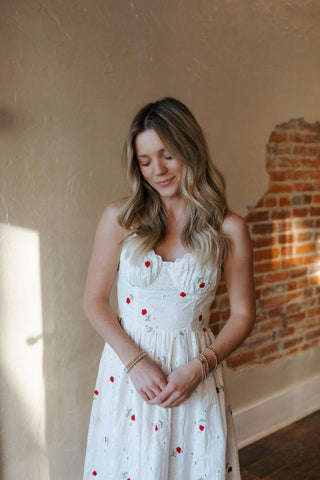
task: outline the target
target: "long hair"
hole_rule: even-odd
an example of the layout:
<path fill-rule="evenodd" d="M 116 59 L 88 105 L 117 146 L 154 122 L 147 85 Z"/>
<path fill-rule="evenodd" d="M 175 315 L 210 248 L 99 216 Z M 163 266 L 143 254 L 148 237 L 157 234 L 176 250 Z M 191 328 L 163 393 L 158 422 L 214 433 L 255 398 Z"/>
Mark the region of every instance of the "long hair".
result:
<path fill-rule="evenodd" d="M 123 155 L 123 162 L 127 174 L 127 178 L 132 190 L 132 194 L 119 213 L 118 219 L 121 226 L 132 231 L 124 241 L 130 244 L 130 250 L 133 258 L 140 258 L 145 256 L 166 236 L 167 216 L 158 192 L 149 185 L 142 175 L 140 171 L 135 149 L 135 140 L 138 135 L 148 129 L 153 129 L 159 136 L 165 147 L 172 156 L 184 165 L 181 182 L 181 193 L 188 201 L 188 218 L 182 234 L 182 242 L 187 249 L 193 252 L 198 259 L 203 263 L 210 261 L 219 268 L 224 261 L 228 250 L 229 240 L 221 230 L 221 225 L 229 210 L 227 204 L 225 192 L 225 182 L 223 176 L 211 162 L 206 141 L 200 126 L 188 108 L 181 102 L 173 98 L 167 97 L 161 100 L 146 105 L 138 112 L 134 118 L 125 143 Z"/>

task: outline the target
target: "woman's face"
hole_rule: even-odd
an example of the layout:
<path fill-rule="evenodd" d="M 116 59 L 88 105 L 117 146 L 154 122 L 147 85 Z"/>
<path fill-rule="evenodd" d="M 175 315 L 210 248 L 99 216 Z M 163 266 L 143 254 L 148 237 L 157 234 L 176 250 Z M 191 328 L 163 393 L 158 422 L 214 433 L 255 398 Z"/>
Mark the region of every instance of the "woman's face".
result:
<path fill-rule="evenodd" d="M 164 198 L 171 198 L 181 196 L 181 178 L 184 167 L 180 162 L 171 156 L 158 135 L 153 129 L 148 129 L 138 135 L 135 140 L 135 149 L 141 173 L 147 182 Z"/>

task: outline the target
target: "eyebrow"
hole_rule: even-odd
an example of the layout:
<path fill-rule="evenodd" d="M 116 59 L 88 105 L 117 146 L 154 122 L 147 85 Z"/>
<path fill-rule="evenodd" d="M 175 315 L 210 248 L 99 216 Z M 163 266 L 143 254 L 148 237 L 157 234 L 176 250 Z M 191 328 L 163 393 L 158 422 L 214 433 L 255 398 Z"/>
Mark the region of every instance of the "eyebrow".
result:
<path fill-rule="evenodd" d="M 149 156 L 145 154 L 141 154 L 136 156 L 138 157 L 136 158 L 142 158 L 147 157 Z M 158 153 L 162 153 L 166 151 L 166 149 L 164 148 L 160 148 L 162 149 L 158 150 Z"/>

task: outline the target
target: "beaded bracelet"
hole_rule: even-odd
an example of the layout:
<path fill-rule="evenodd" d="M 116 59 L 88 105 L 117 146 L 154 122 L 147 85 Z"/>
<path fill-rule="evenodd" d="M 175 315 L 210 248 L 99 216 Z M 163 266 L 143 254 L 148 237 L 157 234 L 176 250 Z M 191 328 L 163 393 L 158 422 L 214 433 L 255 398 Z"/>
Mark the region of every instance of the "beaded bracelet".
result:
<path fill-rule="evenodd" d="M 217 368 L 219 361 L 218 363 L 218 358 L 216 353 L 213 348 L 214 347 L 208 346 L 210 347 L 205 348 L 204 352 L 203 353 L 205 356 L 205 351 L 209 351 L 213 354 L 215 361 L 215 366 L 212 371 L 215 371 Z"/>
<path fill-rule="evenodd" d="M 128 363 L 124 369 L 124 371 L 128 374 L 135 365 L 144 358 L 147 354 L 145 351 L 143 351 L 135 357 Z"/>
<path fill-rule="evenodd" d="M 208 361 L 206 356 L 202 353 L 200 353 L 199 355 L 198 353 L 198 358 L 199 356 L 202 360 L 204 364 L 205 368 L 206 378 L 209 375 L 210 371 L 210 369 Z"/>
<path fill-rule="evenodd" d="M 201 364 L 202 370 L 202 382 L 204 381 L 206 377 L 206 373 L 205 364 L 201 357 L 198 355 L 195 357 L 193 357 L 199 360 Z"/>

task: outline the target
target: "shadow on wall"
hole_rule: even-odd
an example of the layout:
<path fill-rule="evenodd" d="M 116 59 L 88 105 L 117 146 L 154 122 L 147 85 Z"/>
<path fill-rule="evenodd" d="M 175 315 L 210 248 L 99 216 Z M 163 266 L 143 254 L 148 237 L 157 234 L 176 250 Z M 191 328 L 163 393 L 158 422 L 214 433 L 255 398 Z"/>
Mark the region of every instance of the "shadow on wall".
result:
<path fill-rule="evenodd" d="M 257 321 L 255 328 L 244 344 L 228 359 L 227 365 L 235 369 L 259 364 L 264 365 L 300 351 L 318 346 L 320 339 L 320 328 L 319 324 L 320 312 L 320 123 L 309 124 L 304 119 L 296 119 L 277 126 L 271 135 L 267 147 L 267 170 L 270 176 L 269 190 L 245 218 L 250 230 L 254 248 Z M 222 279 L 213 308 L 211 319 L 213 331 L 217 334 L 229 316 L 229 305 L 225 283 Z"/>

